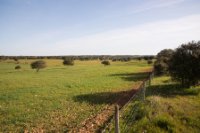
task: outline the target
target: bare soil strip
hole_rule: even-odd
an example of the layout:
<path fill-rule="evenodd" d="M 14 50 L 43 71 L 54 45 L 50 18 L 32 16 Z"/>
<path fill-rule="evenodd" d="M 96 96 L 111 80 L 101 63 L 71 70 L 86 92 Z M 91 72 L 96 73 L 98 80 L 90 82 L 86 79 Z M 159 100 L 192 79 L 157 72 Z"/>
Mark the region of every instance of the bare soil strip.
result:
<path fill-rule="evenodd" d="M 118 104 L 120 108 L 124 106 L 129 100 L 138 90 L 140 88 L 140 84 L 137 84 L 139 85 L 133 87 L 132 89 L 128 91 L 124 91 L 123 94 L 119 99 L 109 106 L 106 107 L 98 114 L 97 115 L 87 119 L 83 122 L 81 123 L 81 127 L 72 129 L 69 133 L 94 133 L 101 132 L 100 130 L 104 125 L 110 119 L 114 113 L 114 108 L 115 104 Z"/>

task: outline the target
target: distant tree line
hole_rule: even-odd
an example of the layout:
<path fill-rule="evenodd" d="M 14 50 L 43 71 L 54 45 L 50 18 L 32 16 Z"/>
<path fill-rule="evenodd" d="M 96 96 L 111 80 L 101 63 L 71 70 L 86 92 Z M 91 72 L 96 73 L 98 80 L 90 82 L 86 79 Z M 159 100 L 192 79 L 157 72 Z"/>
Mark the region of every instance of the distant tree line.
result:
<path fill-rule="evenodd" d="M 183 44 L 174 50 L 170 49 L 165 49 L 161 51 L 157 54 L 157 59 L 154 64 L 154 68 L 157 75 L 167 74 L 171 76 L 173 80 L 175 80 L 181 82 L 182 86 L 188 87 L 192 86 L 197 85 L 200 83 L 200 41 L 197 42 L 193 41 L 186 44 Z"/>
<path fill-rule="evenodd" d="M 0 56 L 0 60 L 4 60 L 11 59 L 15 60 L 16 62 L 20 59 L 39 59 L 37 60 L 42 59 L 66 59 L 66 58 L 74 60 L 79 60 L 83 61 L 88 60 L 101 60 L 101 61 L 105 60 L 120 61 L 125 62 L 135 59 L 140 60 L 144 59 L 145 60 L 151 60 L 155 58 L 155 56 L 153 55 L 141 55 L 143 56 L 135 55 L 113 55 L 115 56 L 111 55 L 82 55 L 78 56 Z"/>
<path fill-rule="evenodd" d="M 36 69 L 37 73 L 40 69 L 42 69 L 46 67 L 46 62 L 42 59 L 62 59 L 63 61 L 63 65 L 73 66 L 74 64 L 74 60 L 86 61 L 89 60 L 100 60 L 101 64 L 105 65 L 106 66 L 111 64 L 110 61 L 114 61 L 113 62 L 117 61 L 126 62 L 137 59 L 138 60 L 146 60 L 148 64 L 152 64 L 153 63 L 152 59 L 155 59 L 155 56 L 153 55 L 145 55 L 141 56 L 137 55 L 114 55 L 116 56 L 110 55 L 82 55 L 78 56 L 0 56 L 0 61 L 8 60 L 9 59 L 14 60 L 16 64 L 19 64 L 19 60 L 22 59 L 26 60 L 31 59 L 37 60 L 35 61 L 34 61 L 30 64 L 32 69 Z M 14 67 L 17 70 L 21 69 L 21 67 L 22 66 L 18 65 Z"/>

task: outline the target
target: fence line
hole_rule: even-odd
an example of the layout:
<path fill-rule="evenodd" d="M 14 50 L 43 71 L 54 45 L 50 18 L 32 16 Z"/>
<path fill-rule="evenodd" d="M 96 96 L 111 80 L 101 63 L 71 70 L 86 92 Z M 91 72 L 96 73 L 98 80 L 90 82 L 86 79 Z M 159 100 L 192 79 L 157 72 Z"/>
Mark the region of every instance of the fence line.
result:
<path fill-rule="evenodd" d="M 115 106 L 115 114 L 113 114 L 113 115 L 108 122 L 104 127 L 102 131 L 101 129 L 101 132 L 104 133 L 107 131 L 105 130 L 109 130 L 109 126 L 113 123 L 111 122 L 115 120 L 115 133 L 120 133 L 120 127 L 119 122 L 120 118 L 119 111 L 125 111 L 127 106 L 131 103 L 129 102 L 132 102 L 132 100 L 141 94 L 142 91 L 142 100 L 145 101 L 146 97 L 146 89 L 147 85 L 150 86 L 151 84 L 151 82 L 154 77 L 154 71 L 152 70 L 153 71 L 149 73 L 148 79 L 145 79 L 139 87 L 136 93 L 132 95 L 132 96 L 120 109 L 118 105 Z M 128 124 L 123 125 L 125 126 L 124 129 L 126 129 Z M 130 120 L 128 118 L 127 124 Z M 132 111 L 134 111 L 133 109 Z"/>

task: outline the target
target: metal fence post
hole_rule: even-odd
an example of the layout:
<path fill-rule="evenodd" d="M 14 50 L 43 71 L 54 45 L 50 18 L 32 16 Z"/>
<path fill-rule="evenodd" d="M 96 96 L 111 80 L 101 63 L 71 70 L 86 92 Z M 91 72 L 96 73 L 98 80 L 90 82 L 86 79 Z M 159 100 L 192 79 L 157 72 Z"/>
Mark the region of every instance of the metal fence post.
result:
<path fill-rule="evenodd" d="M 119 106 L 117 104 L 115 107 L 115 133 L 120 133 L 119 124 Z"/>

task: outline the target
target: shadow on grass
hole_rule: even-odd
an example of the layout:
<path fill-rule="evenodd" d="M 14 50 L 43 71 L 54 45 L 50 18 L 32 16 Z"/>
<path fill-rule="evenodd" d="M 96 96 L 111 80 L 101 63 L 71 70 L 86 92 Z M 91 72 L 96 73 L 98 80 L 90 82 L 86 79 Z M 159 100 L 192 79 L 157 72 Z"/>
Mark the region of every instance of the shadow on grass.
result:
<path fill-rule="evenodd" d="M 124 80 L 127 81 L 136 81 L 134 82 L 139 81 L 141 81 L 148 77 L 149 73 L 150 72 L 141 72 L 137 73 L 124 73 L 112 74 L 108 76 L 114 76 L 119 77 Z"/>
<path fill-rule="evenodd" d="M 96 93 L 86 94 L 80 95 L 73 97 L 73 100 L 76 102 L 86 102 L 92 105 L 93 104 L 112 104 L 116 103 L 121 106 L 122 105 L 124 105 L 129 99 L 137 90 L 128 90 L 128 91 L 112 92 L 106 92 Z"/>
<path fill-rule="evenodd" d="M 181 85 L 177 84 L 164 84 L 162 85 L 153 85 L 147 88 L 146 91 L 146 96 L 150 96 L 157 95 L 165 97 L 174 97 L 178 95 L 184 96 L 189 95 L 198 95 L 200 93 L 200 89 L 196 89 L 192 88 L 194 89 L 183 88 Z"/>
<path fill-rule="evenodd" d="M 96 93 L 84 94 L 73 97 L 73 100 L 76 102 L 86 102 L 90 104 L 111 104 L 116 103 L 117 100 L 119 100 L 118 103 L 119 105 L 123 105 L 130 97 L 131 96 L 137 91 L 135 90 L 127 90 L 129 91 L 112 92 L 106 92 Z M 123 80 L 130 81 L 141 81 L 148 77 L 149 72 L 142 72 L 138 73 L 126 73 L 112 74 L 108 76 L 116 76 L 122 78 Z"/>
<path fill-rule="evenodd" d="M 124 93 L 122 92 L 100 92 L 102 93 L 97 93 L 85 94 L 76 96 L 72 99 L 74 99 L 74 101 L 79 102 L 86 102 L 92 104 L 112 104 L 112 101 L 116 99 L 116 97 L 118 97 Z"/>

